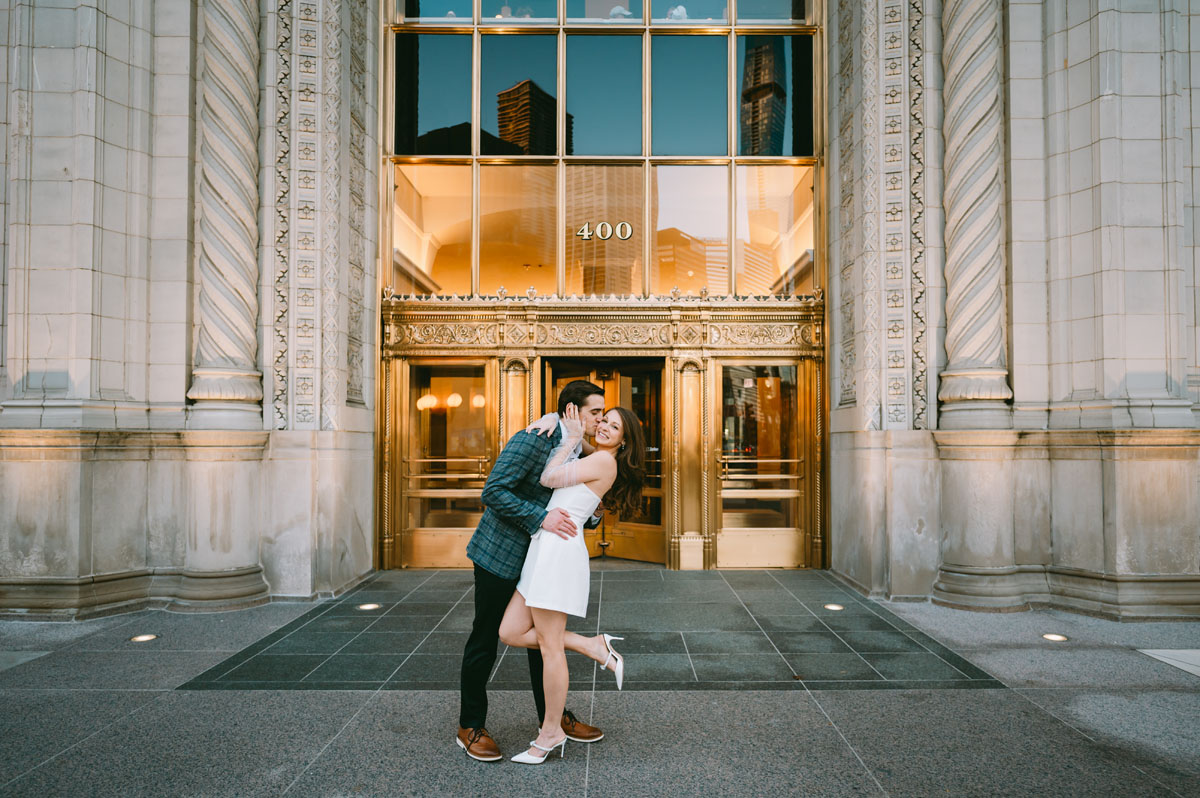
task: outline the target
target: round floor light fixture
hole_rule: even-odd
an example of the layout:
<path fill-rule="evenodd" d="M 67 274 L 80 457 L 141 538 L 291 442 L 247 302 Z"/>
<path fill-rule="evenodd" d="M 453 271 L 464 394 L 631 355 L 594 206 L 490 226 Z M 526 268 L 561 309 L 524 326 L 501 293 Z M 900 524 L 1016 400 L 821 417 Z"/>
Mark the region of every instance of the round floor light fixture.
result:
<path fill-rule="evenodd" d="M 1052 642 L 1065 642 L 1069 639 L 1067 636 L 1057 633 L 1046 633 L 1040 636 L 1045 639 Z"/>
<path fill-rule="evenodd" d="M 138 643 L 147 642 L 157 639 L 160 635 L 149 633 L 136 635 L 128 639 L 132 642 Z"/>
<path fill-rule="evenodd" d="M 377 603 L 366 603 L 357 606 L 357 609 L 361 611 L 371 611 L 379 609 L 381 605 Z"/>
<path fill-rule="evenodd" d="M 823 605 L 825 609 L 833 611 L 840 611 L 845 609 L 842 605 L 834 603 L 829 603 L 824 605 Z"/>

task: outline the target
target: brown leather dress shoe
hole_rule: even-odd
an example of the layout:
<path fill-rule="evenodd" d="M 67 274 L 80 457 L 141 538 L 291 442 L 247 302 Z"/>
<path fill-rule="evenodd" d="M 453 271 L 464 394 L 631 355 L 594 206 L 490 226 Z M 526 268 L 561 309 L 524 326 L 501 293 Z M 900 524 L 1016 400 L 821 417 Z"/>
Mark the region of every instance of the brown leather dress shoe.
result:
<path fill-rule="evenodd" d="M 501 760 L 503 756 L 494 740 L 484 727 L 468 728 L 458 727 L 456 742 L 473 759 L 487 762 Z"/>
<path fill-rule="evenodd" d="M 590 743 L 598 741 L 604 737 L 604 733 L 598 728 L 578 720 L 571 711 L 567 710 L 562 714 L 561 726 L 568 739 L 583 743 Z"/>

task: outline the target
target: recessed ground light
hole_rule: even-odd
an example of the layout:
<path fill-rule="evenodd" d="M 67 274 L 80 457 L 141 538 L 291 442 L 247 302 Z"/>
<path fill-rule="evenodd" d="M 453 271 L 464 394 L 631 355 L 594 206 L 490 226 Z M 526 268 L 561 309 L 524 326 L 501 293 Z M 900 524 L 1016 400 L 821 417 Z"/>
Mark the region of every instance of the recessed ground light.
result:
<path fill-rule="evenodd" d="M 842 605 L 832 603 L 826 604 L 824 606 L 825 609 L 833 611 L 839 611 L 845 609 Z"/>
<path fill-rule="evenodd" d="M 130 642 L 138 642 L 138 643 L 151 641 L 158 638 L 160 636 L 156 634 L 141 634 L 130 638 Z"/>
<path fill-rule="evenodd" d="M 1043 638 L 1049 641 L 1056 642 L 1065 642 L 1069 639 L 1064 635 L 1056 633 L 1047 633 L 1042 635 Z"/>
<path fill-rule="evenodd" d="M 376 603 L 367 603 L 356 606 L 358 610 L 367 611 L 375 610 L 379 609 L 381 605 Z"/>

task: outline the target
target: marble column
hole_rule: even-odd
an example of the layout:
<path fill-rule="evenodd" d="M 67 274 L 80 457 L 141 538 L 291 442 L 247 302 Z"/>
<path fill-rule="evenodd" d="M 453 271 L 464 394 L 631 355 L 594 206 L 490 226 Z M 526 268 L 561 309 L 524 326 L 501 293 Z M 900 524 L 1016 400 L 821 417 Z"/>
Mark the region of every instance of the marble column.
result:
<path fill-rule="evenodd" d="M 254 0 L 205 0 L 203 7 L 203 38 L 198 129 L 200 144 L 198 311 L 199 328 L 189 397 L 194 403 L 188 423 L 195 428 L 261 428 L 262 375 L 257 367 L 258 250 L 259 26 L 259 6 Z"/>
<path fill-rule="evenodd" d="M 1003 209 L 1004 191 L 1003 182 L 1002 12 L 1000 0 L 946 0 L 943 11 L 944 121 L 946 333 L 947 367 L 942 373 L 938 398 L 943 404 L 938 425 L 944 428 L 995 428 L 1011 426 L 1005 345 L 1005 262 Z"/>

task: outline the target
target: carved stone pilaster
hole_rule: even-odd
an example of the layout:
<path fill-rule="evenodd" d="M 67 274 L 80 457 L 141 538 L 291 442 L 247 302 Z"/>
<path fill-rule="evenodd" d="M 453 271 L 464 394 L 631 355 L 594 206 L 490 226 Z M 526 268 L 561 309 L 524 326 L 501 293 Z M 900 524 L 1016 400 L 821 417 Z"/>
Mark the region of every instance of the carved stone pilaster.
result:
<path fill-rule="evenodd" d="M 1000 427 L 1010 425 L 1006 403 L 1013 395 L 1008 385 L 1005 352 L 1005 262 L 1003 234 L 1002 49 L 1002 12 L 1000 0 L 947 0 L 943 8 L 944 122 L 945 157 L 946 329 L 947 368 L 942 374 L 938 397 L 943 404 L 940 427 Z"/>
<path fill-rule="evenodd" d="M 204 24 L 199 133 L 200 180 L 199 195 L 199 325 L 192 384 L 187 396 L 195 402 L 191 424 L 200 427 L 255 427 L 261 425 L 262 378 L 257 366 L 258 268 L 258 200 L 259 6 L 254 0 L 205 0 L 202 11 Z"/>

